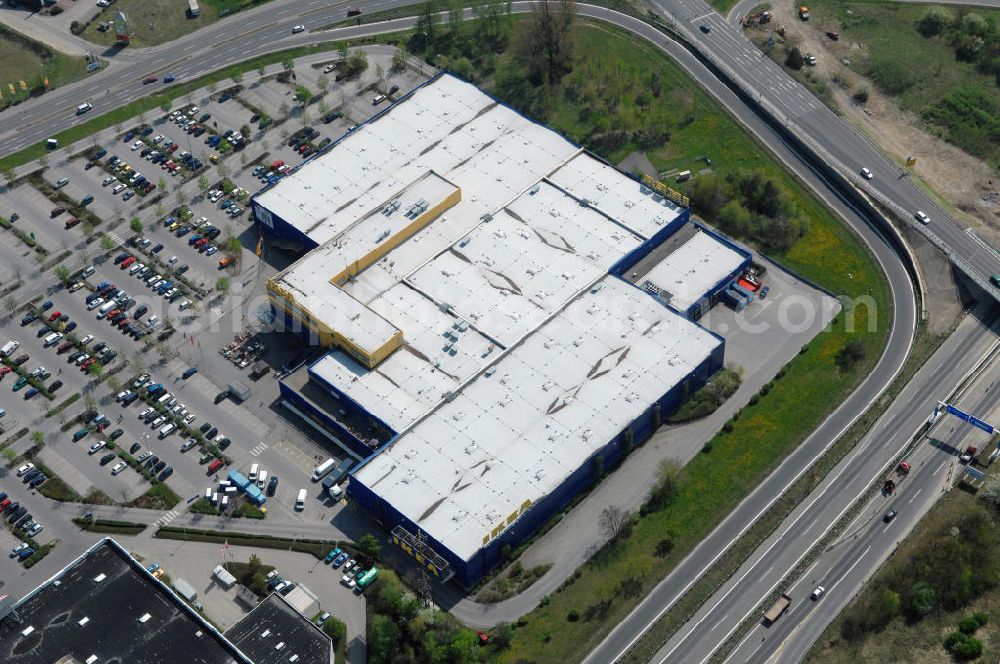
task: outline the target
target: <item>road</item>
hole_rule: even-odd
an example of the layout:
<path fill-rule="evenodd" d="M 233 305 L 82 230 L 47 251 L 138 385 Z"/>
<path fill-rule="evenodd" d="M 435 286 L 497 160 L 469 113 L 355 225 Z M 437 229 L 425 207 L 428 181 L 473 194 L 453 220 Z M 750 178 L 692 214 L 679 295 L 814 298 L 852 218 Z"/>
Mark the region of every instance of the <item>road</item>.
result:
<path fill-rule="evenodd" d="M 839 166 L 843 174 L 851 178 L 859 188 L 887 202 L 898 214 L 948 253 L 959 266 L 967 265 L 980 279 L 1000 272 L 1000 254 L 978 238 L 971 235 L 923 192 L 910 178 L 907 171 L 893 162 L 878 148 L 828 108 L 748 40 L 738 26 L 732 24 L 701 0 L 653 0 L 652 4 L 661 15 L 672 20 L 678 29 L 701 53 L 715 62 L 776 117 L 800 135 L 809 138 L 828 162 Z M 926 227 L 913 218 L 917 210 L 923 210 L 932 220 Z M 863 166 L 875 173 L 873 181 L 864 180 L 858 173 Z M 711 30 L 707 35 L 701 31 L 702 25 Z"/>
<path fill-rule="evenodd" d="M 996 342 L 997 321 L 991 312 L 980 312 L 992 318 L 984 324 L 971 315 L 922 368 L 857 446 L 804 502 L 788 516 L 779 528 L 662 648 L 652 662 L 703 662 L 758 606 L 859 497 L 869 491 L 874 477 L 878 478 L 931 413 L 934 408 Z M 923 486 L 925 499 L 941 493 L 936 487 L 932 491 L 929 485 L 942 481 L 941 466 L 957 460 L 956 452 L 971 427 L 965 427 L 946 434 L 934 433 L 945 445 L 923 445 L 909 458 L 914 468 L 891 503 L 898 505 L 905 494 Z M 847 568 L 857 557 L 855 544 L 828 551 L 829 568 Z M 836 574 L 823 574 L 813 586 L 825 583 L 832 596 L 821 604 L 823 614 L 837 605 L 832 593 Z M 973 412 L 980 413 L 985 399 L 994 395 L 981 393 L 969 405 Z M 916 513 L 909 511 L 892 525 L 897 533 Z M 875 543 L 873 551 L 891 550 L 892 538 Z M 784 630 L 789 621 L 782 620 L 766 634 L 770 643 L 775 629 Z M 876 512 L 879 517 L 886 508 L 886 499 L 878 498 Z M 812 586 L 804 593 L 792 595 L 798 600 L 808 596 Z M 846 596 L 846 588 L 837 587 L 838 596 Z M 873 570 L 867 565 L 860 565 L 856 571 Z M 945 420 L 937 429 L 956 424 Z M 865 559 L 876 564 L 877 554 Z M 885 529 L 878 527 L 876 537 Z"/>
<path fill-rule="evenodd" d="M 850 209 L 779 139 L 764 122 L 688 52 L 645 23 L 605 9 L 582 5 L 579 13 L 630 30 L 669 54 L 767 145 L 791 169 L 796 171 L 831 207 L 838 211 L 869 245 L 885 271 L 893 290 L 893 326 L 883 357 L 858 389 L 676 569 L 597 652 L 618 652 L 613 644 L 627 643 L 693 579 L 744 530 L 876 399 L 897 373 L 908 354 L 915 325 L 915 303 L 911 285 L 903 265 L 886 242 Z M 289 2 L 275 2 L 265 6 L 274 12 L 249 11 L 209 27 L 178 41 L 171 50 L 185 55 L 175 58 L 163 50 L 138 53 L 89 79 L 46 95 L 44 108 L 37 99 L 12 108 L 24 124 L 15 131 L 4 113 L 0 135 L 0 151 L 32 144 L 76 121 L 72 111 L 79 102 L 89 100 L 95 105 L 92 114 L 103 113 L 124 102 L 153 91 L 139 84 L 142 77 L 152 73 L 169 71 L 184 80 L 238 60 L 295 45 L 374 34 L 409 27 L 411 18 L 320 33 L 288 34 Z M 345 4 L 335 4 L 303 14 L 299 20 L 312 30 L 343 17 Z M 506 621 L 531 609 L 541 596 L 530 592 L 486 617 Z M 367 12 L 406 3 L 394 1 L 364 5 Z M 452 609 L 461 620 L 465 608 L 472 612 L 476 607 L 459 604 Z M 531 6 L 527 3 L 515 3 L 515 11 L 525 11 Z M 107 84 L 112 94 L 100 94 Z"/>
<path fill-rule="evenodd" d="M 971 444 L 982 446 L 985 434 L 953 418 L 944 415 L 923 439 L 911 460 L 915 469 L 890 499 L 877 495 L 848 529 L 847 534 L 828 548 L 811 568 L 786 591 L 794 600 L 790 611 L 768 629 L 758 624 L 744 637 L 726 661 L 762 663 L 767 661 L 794 662 L 803 660 L 823 631 L 847 604 L 902 540 L 951 485 L 962 467 L 957 460 L 957 451 Z M 989 420 L 997 416 L 997 400 L 991 390 L 1000 376 L 1000 365 L 994 362 L 956 405 Z M 808 596 L 817 585 L 822 585 L 828 590 L 819 602 L 809 601 Z M 887 524 L 882 517 L 889 508 L 897 509 L 898 516 Z"/>

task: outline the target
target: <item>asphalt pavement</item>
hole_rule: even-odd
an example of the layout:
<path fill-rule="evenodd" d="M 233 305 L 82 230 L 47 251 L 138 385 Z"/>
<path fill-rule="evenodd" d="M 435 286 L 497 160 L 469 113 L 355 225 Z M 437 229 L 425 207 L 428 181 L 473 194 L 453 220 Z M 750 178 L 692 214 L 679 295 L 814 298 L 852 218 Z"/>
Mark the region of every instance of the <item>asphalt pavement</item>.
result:
<path fill-rule="evenodd" d="M 996 342 L 997 326 L 991 310 L 980 312 L 992 318 L 984 323 L 975 316 L 969 316 L 924 365 L 881 417 L 845 459 L 833 469 L 807 500 L 800 504 L 740 568 L 695 614 L 651 660 L 656 663 L 705 661 L 781 582 L 811 548 L 872 485 L 926 420 L 939 400 L 943 400 Z M 957 460 L 956 451 L 967 430 L 961 429 L 941 438 L 953 447 L 924 445 L 910 459 L 914 469 L 902 486 L 908 487 L 943 478 L 929 472 L 943 460 L 950 462 Z M 893 501 L 877 500 L 880 506 L 898 502 L 898 495 Z M 833 609 L 835 600 L 823 604 Z"/>

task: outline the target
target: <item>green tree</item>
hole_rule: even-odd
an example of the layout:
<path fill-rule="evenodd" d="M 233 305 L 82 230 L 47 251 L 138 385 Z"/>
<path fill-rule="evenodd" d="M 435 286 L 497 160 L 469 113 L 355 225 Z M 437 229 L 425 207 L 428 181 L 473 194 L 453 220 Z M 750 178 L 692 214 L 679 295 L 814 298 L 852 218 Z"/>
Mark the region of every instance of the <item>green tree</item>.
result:
<path fill-rule="evenodd" d="M 405 47 L 403 45 L 399 45 L 393 55 L 390 70 L 391 73 L 398 74 L 405 70 L 407 55 Z"/>
<path fill-rule="evenodd" d="M 109 388 L 113 392 L 117 392 L 121 388 L 121 384 L 118 378 L 113 375 L 109 375 L 107 379 L 107 384 Z"/>
<path fill-rule="evenodd" d="M 241 126 L 240 131 L 241 136 L 245 139 L 249 139 L 251 134 L 251 128 L 249 124 L 245 124 Z"/>
<path fill-rule="evenodd" d="M 400 629 L 392 619 L 385 615 L 375 614 L 372 618 L 367 631 L 367 644 L 369 661 L 373 664 L 389 664 L 395 661 L 401 647 L 402 634 Z"/>
<path fill-rule="evenodd" d="M 918 581 L 911 587 L 908 605 L 909 610 L 918 617 L 922 617 L 928 615 L 934 610 L 937 600 L 937 595 L 933 586 L 929 583 L 925 581 Z"/>
<path fill-rule="evenodd" d="M 199 175 L 197 182 L 199 190 L 204 194 L 208 192 L 210 185 L 210 183 L 206 175 L 203 173 Z"/>
<path fill-rule="evenodd" d="M 237 71 L 231 77 L 231 79 L 235 85 L 239 86 L 242 82 L 243 76 L 241 72 Z"/>
<path fill-rule="evenodd" d="M 376 536 L 371 533 L 366 533 L 357 543 L 357 550 L 361 556 L 371 562 L 376 559 L 381 549 L 381 543 Z"/>
<path fill-rule="evenodd" d="M 106 252 L 114 249 L 117 245 L 116 241 L 110 235 L 106 233 L 102 233 L 99 240 L 101 246 Z"/>
<path fill-rule="evenodd" d="M 16 178 L 16 173 L 14 167 L 6 164 L 0 167 L 0 172 L 2 175 L 8 186 L 10 186 Z"/>
<path fill-rule="evenodd" d="M 44 445 L 44 433 L 40 431 L 33 431 L 31 434 L 31 438 L 34 445 L 39 447 Z"/>
<path fill-rule="evenodd" d="M 220 276 L 216 282 L 216 290 L 224 294 L 227 293 L 230 287 L 230 282 L 228 278 L 224 276 Z"/>
<path fill-rule="evenodd" d="M 428 1 L 421 5 L 417 20 L 414 29 L 414 39 L 421 50 L 425 49 L 436 42 L 436 26 L 440 19 L 437 8 L 436 3 L 432 1 Z"/>
<path fill-rule="evenodd" d="M 239 238 L 235 236 L 232 236 L 227 239 L 226 244 L 226 250 L 232 254 L 237 257 L 241 254 L 242 250 L 242 244 Z"/>
<path fill-rule="evenodd" d="M 257 68 L 257 72 L 260 78 L 263 79 L 266 74 L 266 65 L 262 64 Z"/>
<path fill-rule="evenodd" d="M 573 27 L 575 23 L 576 9 L 575 0 L 542 0 L 535 4 L 535 9 L 518 27 L 513 46 L 513 57 L 519 67 L 526 72 L 529 80 L 535 86 L 545 85 L 552 86 L 558 84 L 562 78 L 572 68 L 573 40 Z"/>
<path fill-rule="evenodd" d="M 837 364 L 842 371 L 850 371 L 859 363 L 864 360 L 867 354 L 866 345 L 859 339 L 851 339 L 846 342 L 837 355 Z"/>
<path fill-rule="evenodd" d="M 317 85 L 320 91 L 325 91 L 329 86 L 330 80 L 328 76 L 324 74 L 320 74 L 317 78 Z"/>
<path fill-rule="evenodd" d="M 9 295 L 4 298 L 4 306 L 9 314 L 13 314 L 17 307 L 17 300 L 13 295 Z"/>
<path fill-rule="evenodd" d="M 295 97 L 304 107 L 312 97 L 312 92 L 304 85 L 298 85 L 296 89 Z"/>
<path fill-rule="evenodd" d="M 96 409 L 97 404 L 96 400 L 93 395 L 88 393 L 84 397 L 84 403 L 86 411 L 91 411 Z"/>
<path fill-rule="evenodd" d="M 140 233 L 144 230 L 144 225 L 139 217 L 133 217 L 130 221 L 130 230 L 135 233 Z"/>
<path fill-rule="evenodd" d="M 60 282 L 64 283 L 68 280 L 71 272 L 67 266 L 61 264 L 56 266 L 53 271 L 57 278 Z"/>
<path fill-rule="evenodd" d="M 102 376 L 104 372 L 104 366 L 101 362 L 96 362 L 90 365 L 88 372 L 93 376 L 99 380 Z"/>
<path fill-rule="evenodd" d="M 335 648 L 346 638 L 346 624 L 334 617 L 330 617 L 323 625 L 323 630 L 330 638 Z"/>
<path fill-rule="evenodd" d="M 289 72 L 293 71 L 295 67 L 294 59 L 290 57 L 287 57 L 282 60 L 281 64 L 284 71 Z"/>
<path fill-rule="evenodd" d="M 804 59 L 801 52 L 798 47 L 793 47 L 788 53 L 785 63 L 789 68 L 797 71 L 802 69 L 805 63 Z"/>
<path fill-rule="evenodd" d="M 171 105 L 170 100 L 166 100 L 159 106 L 160 110 L 164 113 L 169 113 L 171 109 Z"/>
<path fill-rule="evenodd" d="M 165 178 L 161 176 L 158 181 L 157 186 L 158 192 L 165 193 L 167 189 L 167 182 Z"/>

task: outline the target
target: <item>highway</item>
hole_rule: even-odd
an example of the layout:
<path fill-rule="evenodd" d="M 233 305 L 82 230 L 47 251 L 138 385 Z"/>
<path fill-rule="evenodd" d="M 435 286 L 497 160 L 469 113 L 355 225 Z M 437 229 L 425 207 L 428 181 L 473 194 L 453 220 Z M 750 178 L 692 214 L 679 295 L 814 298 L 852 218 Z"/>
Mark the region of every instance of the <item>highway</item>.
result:
<path fill-rule="evenodd" d="M 743 35 L 738 25 L 733 25 L 702 0 L 652 0 L 652 4 L 661 15 L 672 20 L 679 32 L 701 52 L 737 80 L 741 86 L 791 128 L 810 138 L 831 163 L 841 166 L 844 174 L 852 177 L 857 186 L 887 202 L 898 214 L 939 246 L 943 247 L 960 266 L 964 263 L 980 278 L 1000 273 L 1000 254 L 979 239 L 970 235 L 912 181 L 906 170 L 896 164 L 851 126 L 835 114 L 761 52 Z M 916 221 L 914 215 L 920 209 L 932 219 L 927 227 Z M 858 173 L 865 166 L 874 173 L 873 181 L 864 180 Z M 707 35 L 701 31 L 703 25 L 711 30 Z"/>
<path fill-rule="evenodd" d="M 876 496 L 847 529 L 847 534 L 827 549 L 811 567 L 786 590 L 793 601 L 789 611 L 769 628 L 757 623 L 745 636 L 725 661 L 730 663 L 797 662 L 803 660 L 823 631 L 919 521 L 948 488 L 962 468 L 957 459 L 957 451 L 971 444 L 982 448 L 987 435 L 954 418 L 942 414 L 937 424 L 924 436 L 911 460 L 914 468 L 891 498 Z M 1000 377 L 1000 366 L 995 361 L 957 403 L 960 407 L 989 421 L 998 416 L 997 401 L 992 388 Z M 827 591 L 819 601 L 810 601 L 809 595 L 817 585 L 823 585 Z M 898 516 L 887 524 L 882 518 L 889 508 L 897 510 Z"/>
<path fill-rule="evenodd" d="M 657 662 L 704 662 L 780 583 L 810 549 L 860 497 L 870 491 L 873 478 L 880 477 L 930 415 L 936 403 L 948 394 L 996 342 L 997 320 L 990 310 L 978 312 L 991 318 L 984 322 L 970 315 L 915 376 L 869 432 L 803 504 L 799 505 L 773 534 L 651 660 Z M 957 420 L 942 417 L 931 434 L 938 443 L 921 445 L 910 460 L 914 468 L 891 501 L 879 496 L 867 512 L 870 518 L 865 535 L 827 552 L 804 583 L 809 589 L 793 588 L 791 594 L 797 610 L 768 630 L 758 627 L 746 638 L 760 646 L 762 636 L 766 636 L 768 645 L 806 610 L 800 607 L 815 585 L 825 585 L 829 592 L 826 601 L 816 604 L 813 622 L 824 624 L 835 617 L 839 599 L 847 600 L 853 595 L 851 583 L 839 584 L 838 573 L 871 574 L 899 536 L 919 517 L 919 512 L 900 506 L 904 498 L 921 490 L 925 501 L 940 495 L 940 485 L 947 475 L 942 469 L 957 462 L 956 449 L 963 449 L 966 436 L 972 436 L 981 443 L 985 435 L 968 426 L 955 427 Z M 977 414 L 990 404 L 991 394 L 973 393 L 976 399 L 967 405 Z M 890 505 L 896 506 L 901 517 L 884 528 L 877 521 Z M 851 568 L 869 544 L 872 548 L 862 562 Z M 766 648 L 759 651 L 753 661 L 767 652 Z M 892 536 L 885 537 L 885 531 L 892 528 Z"/>
<path fill-rule="evenodd" d="M 838 409 L 678 566 L 596 651 L 587 661 L 609 662 L 657 616 L 663 612 L 731 543 L 863 413 L 893 379 L 908 355 L 916 322 L 915 299 L 907 273 L 890 246 L 829 188 L 761 119 L 688 52 L 645 23 L 605 9 L 584 5 L 578 7 L 582 15 L 609 22 L 636 33 L 673 57 L 790 168 L 796 173 L 867 242 L 885 271 L 893 292 L 893 325 L 884 353 L 868 377 Z M 313 30 L 344 17 L 346 3 L 337 3 L 302 13 L 301 4 L 277 0 L 258 9 L 237 14 L 164 47 L 133 51 L 92 77 L 24 103 L 0 114 L 0 152 L 8 152 L 37 142 L 79 121 L 73 114 L 76 105 L 88 100 L 95 106 L 88 119 L 158 89 L 162 84 L 141 86 L 143 76 L 171 72 L 182 81 L 259 54 L 310 43 L 374 34 L 406 28 L 412 24 L 412 18 L 318 33 L 289 34 L 292 22 L 301 22 Z M 462 614 L 474 612 L 478 620 L 509 620 L 531 609 L 542 595 L 532 593 L 485 613 L 471 602 L 456 605 L 452 610 L 461 620 Z M 363 5 L 366 12 L 406 3 L 393 0 Z M 515 11 L 527 11 L 528 3 L 515 3 Z"/>

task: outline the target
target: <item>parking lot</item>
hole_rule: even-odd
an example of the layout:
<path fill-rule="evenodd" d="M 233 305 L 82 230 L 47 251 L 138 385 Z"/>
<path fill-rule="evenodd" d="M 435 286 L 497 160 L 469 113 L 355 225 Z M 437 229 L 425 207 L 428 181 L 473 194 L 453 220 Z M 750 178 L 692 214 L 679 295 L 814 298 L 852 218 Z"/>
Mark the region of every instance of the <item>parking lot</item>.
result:
<path fill-rule="evenodd" d="M 281 368 L 311 352 L 297 335 L 271 330 L 267 317 L 266 279 L 286 267 L 298 257 L 265 242 L 257 256 L 259 236 L 246 210 L 248 198 L 385 107 L 372 101 L 395 86 L 394 96 L 404 95 L 426 79 L 411 70 L 377 81 L 377 70 L 390 71 L 391 53 L 378 53 L 358 81 L 337 82 L 335 71 L 324 71 L 337 56 L 309 56 L 295 70 L 295 79 L 249 73 L 241 87 L 220 84 L 215 91 L 198 90 L 176 103 L 168 113 L 153 111 L 47 155 L 37 174 L 0 191 L 0 217 L 19 216 L 14 226 L 48 252 L 42 256 L 10 231 L 0 229 L 0 279 L 24 283 L 13 292 L 16 310 L 0 322 L 0 344 L 15 338 L 21 345 L 10 360 L 24 354 L 27 371 L 45 367 L 46 385 L 62 382 L 51 401 L 41 393 L 25 401 L 26 390 L 11 391 L 18 376 L 13 372 L 0 380 L 3 436 L 23 428 L 43 434 L 44 444 L 36 459 L 82 497 L 97 491 L 127 518 L 128 505 L 141 504 L 152 483 L 131 465 L 113 474 L 121 457 L 158 464 L 150 469 L 157 475 L 170 468 L 163 482 L 181 499 L 172 509 L 163 511 L 159 524 L 175 519 L 231 468 L 247 474 L 252 465 L 278 480 L 273 496 L 268 496 L 266 521 L 238 524 L 248 529 L 336 534 L 331 524 L 343 508 L 309 480 L 314 465 L 330 456 L 344 456 L 280 405 L 275 378 Z M 129 390 L 138 392 L 148 385 L 160 383 L 177 413 L 185 413 L 194 434 L 228 441 L 223 454 L 231 463 L 215 471 L 208 472 L 210 456 L 198 445 L 180 452 L 188 437 L 179 430 L 160 436 L 163 424 L 155 426 L 138 415 L 150 406 L 140 397 L 124 406 L 115 396 Z M 7 467 L 1 490 L 7 485 L 51 515 L 97 508 L 52 502 L 16 479 Z M 270 371 L 250 379 L 250 360 L 239 362 L 221 354 L 236 337 L 247 337 L 259 348 L 251 360 L 262 360 Z M 76 327 L 59 343 L 45 347 L 41 326 L 55 311 Z M 63 540 L 78 543 L 93 536 L 62 524 L 47 524 L 40 541 Z M 68 559 L 69 551 L 60 550 L 31 570 L 10 563 L 21 577 Z M 217 396 L 237 380 L 250 390 L 244 401 Z M 79 203 L 88 199 L 82 221 L 67 228 L 72 211 L 53 214 L 54 207 L 80 208 Z M 46 406 L 54 407 L 73 393 L 82 397 L 55 417 L 46 417 Z M 10 448 L 20 457 L 33 446 L 33 436 L 23 435 Z M 102 362 L 101 378 L 80 367 L 91 357 Z M 305 488 L 311 497 L 302 511 L 293 509 L 298 490 Z M 298 86 L 306 86 L 313 98 L 307 105 L 295 97 Z M 36 310 L 44 319 L 19 326 L 23 314 Z M 72 272 L 68 281 L 61 283 L 53 267 L 58 263 Z M 140 374 L 150 374 L 142 389 L 131 387 Z M 89 450 L 105 440 L 118 448 Z M 89 424 L 75 422 L 91 407 Z M 0 536 L 0 545 L 17 544 L 9 535 Z M 118 303 L 98 314 L 116 294 Z M 340 578 L 324 573 L 322 585 Z M 99 295 L 105 302 L 89 307 Z"/>

